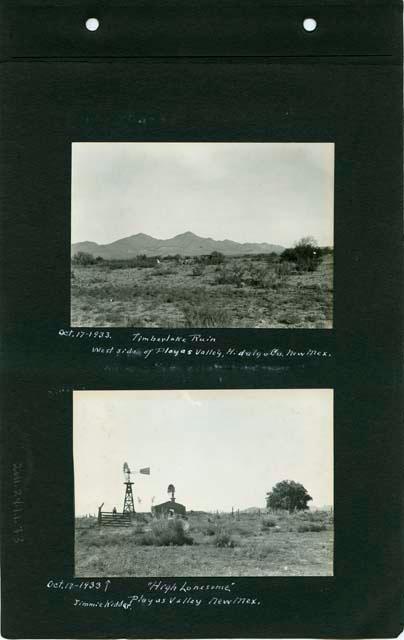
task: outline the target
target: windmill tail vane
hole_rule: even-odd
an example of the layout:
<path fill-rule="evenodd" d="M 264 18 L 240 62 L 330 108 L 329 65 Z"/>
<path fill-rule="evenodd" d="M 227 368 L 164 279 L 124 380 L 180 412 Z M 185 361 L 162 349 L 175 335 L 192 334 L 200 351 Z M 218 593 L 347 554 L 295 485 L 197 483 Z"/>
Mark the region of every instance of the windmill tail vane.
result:
<path fill-rule="evenodd" d="M 143 468 L 139 469 L 139 473 L 147 475 L 150 475 L 150 467 L 145 467 L 147 468 Z"/>

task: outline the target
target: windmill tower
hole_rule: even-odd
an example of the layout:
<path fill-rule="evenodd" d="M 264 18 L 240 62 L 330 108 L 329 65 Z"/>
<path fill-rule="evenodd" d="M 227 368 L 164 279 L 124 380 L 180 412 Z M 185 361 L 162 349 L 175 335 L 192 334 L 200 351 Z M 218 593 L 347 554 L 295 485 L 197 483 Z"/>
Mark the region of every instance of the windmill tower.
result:
<path fill-rule="evenodd" d="M 126 461 L 123 466 L 123 471 L 125 479 L 124 484 L 126 485 L 125 494 L 124 500 L 123 513 L 129 513 L 130 515 L 135 514 L 134 501 L 133 496 L 132 487 L 134 483 L 131 480 L 131 472 L 129 467 Z"/>

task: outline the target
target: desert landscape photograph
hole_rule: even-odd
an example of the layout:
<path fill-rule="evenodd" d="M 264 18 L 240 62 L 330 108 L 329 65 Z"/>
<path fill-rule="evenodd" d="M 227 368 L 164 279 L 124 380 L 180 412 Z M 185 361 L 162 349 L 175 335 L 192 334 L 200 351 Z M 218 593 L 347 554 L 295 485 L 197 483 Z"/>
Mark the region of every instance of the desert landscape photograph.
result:
<path fill-rule="evenodd" d="M 71 269 L 71 325 L 84 327 L 239 328 L 333 328 L 333 239 L 334 147 L 333 143 L 72 143 Z"/>
<path fill-rule="evenodd" d="M 75 575 L 79 577 L 267 576 L 332 576 L 334 559 L 333 460 L 333 393 L 331 389 L 258 389 L 253 390 L 75 391 L 73 398 L 75 529 Z"/>

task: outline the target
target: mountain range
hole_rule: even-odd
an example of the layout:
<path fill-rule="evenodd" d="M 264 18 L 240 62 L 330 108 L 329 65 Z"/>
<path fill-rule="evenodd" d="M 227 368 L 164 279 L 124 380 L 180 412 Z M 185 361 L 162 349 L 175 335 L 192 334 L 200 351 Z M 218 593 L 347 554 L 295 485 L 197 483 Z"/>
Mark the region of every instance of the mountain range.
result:
<path fill-rule="evenodd" d="M 73 256 L 80 251 L 92 254 L 95 257 L 99 256 L 105 259 L 129 259 L 138 255 L 155 256 L 179 255 L 193 256 L 210 254 L 214 251 L 218 251 L 225 255 L 249 255 L 274 252 L 281 253 L 285 248 L 277 244 L 259 243 L 240 243 L 229 240 L 215 240 L 211 238 L 202 238 L 189 231 L 165 240 L 157 239 L 142 233 L 123 238 L 108 244 L 100 244 L 89 241 L 75 243 L 71 245 L 71 255 Z"/>

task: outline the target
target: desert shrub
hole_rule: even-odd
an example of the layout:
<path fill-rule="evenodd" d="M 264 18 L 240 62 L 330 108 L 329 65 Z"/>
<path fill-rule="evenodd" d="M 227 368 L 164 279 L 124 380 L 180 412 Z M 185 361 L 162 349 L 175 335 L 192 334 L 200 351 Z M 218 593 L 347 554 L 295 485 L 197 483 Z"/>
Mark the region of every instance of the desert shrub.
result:
<path fill-rule="evenodd" d="M 146 533 L 145 532 L 145 523 L 141 522 L 138 522 L 134 527 L 134 533 L 137 535 Z"/>
<path fill-rule="evenodd" d="M 140 545 L 151 546 L 168 546 L 172 545 L 176 546 L 189 545 L 193 545 L 193 539 L 191 535 L 186 532 L 183 521 L 178 519 L 172 520 L 159 519 L 152 522 L 151 527 L 151 531 L 145 533 L 140 540 Z"/>
<path fill-rule="evenodd" d="M 278 281 L 278 277 L 276 273 L 273 269 L 269 269 L 266 264 L 258 264 L 256 265 L 252 265 L 249 271 L 248 278 L 248 284 L 253 287 L 260 288 L 270 288 L 276 286 Z"/>
<path fill-rule="evenodd" d="M 232 548 L 236 546 L 236 543 L 231 534 L 231 533 L 225 530 L 219 530 L 216 534 L 214 541 L 215 546 L 222 548 Z"/>
<path fill-rule="evenodd" d="M 277 522 L 274 518 L 268 517 L 267 517 L 262 520 L 261 527 L 263 530 L 267 530 L 276 526 L 277 526 Z"/>
<path fill-rule="evenodd" d="M 135 263 L 135 267 L 146 268 L 156 266 L 157 262 L 157 258 L 153 257 L 149 257 L 143 254 L 142 255 L 136 256 Z"/>
<path fill-rule="evenodd" d="M 278 277 L 283 278 L 295 272 L 296 271 L 295 267 L 292 263 L 288 262 L 282 262 L 277 265 L 276 266 L 276 272 L 278 276 Z"/>
<path fill-rule="evenodd" d="M 275 550 L 273 546 L 268 544 L 265 544 L 257 549 L 256 553 L 256 557 L 260 558 L 258 559 L 263 559 L 274 553 Z"/>
<path fill-rule="evenodd" d="M 279 261 L 279 256 L 276 252 L 272 252 L 268 254 L 263 255 L 266 262 L 271 264 L 278 263 Z"/>
<path fill-rule="evenodd" d="M 144 318 L 137 316 L 127 316 L 124 321 L 124 326 L 134 328 L 143 327 L 145 326 L 145 322 Z"/>
<path fill-rule="evenodd" d="M 217 527 L 213 524 L 209 523 L 204 532 L 206 534 L 204 535 L 211 536 L 216 535 L 217 531 Z"/>
<path fill-rule="evenodd" d="M 122 269 L 145 268 L 150 268 L 154 267 L 158 265 L 156 257 L 150 257 L 143 254 L 142 255 L 138 255 L 132 258 L 124 259 L 115 259 L 105 260 L 99 265 L 112 270 Z"/>
<path fill-rule="evenodd" d="M 296 517 L 297 517 L 302 520 L 314 522 L 322 522 L 326 519 L 327 519 L 329 515 L 328 513 L 324 511 L 317 510 L 315 511 L 302 511 L 298 513 L 296 513 Z"/>
<path fill-rule="evenodd" d="M 322 258 L 322 253 L 314 238 L 306 237 L 298 241 L 293 248 L 285 249 L 281 255 L 281 262 L 291 262 L 295 264 L 297 270 L 303 272 L 307 271 L 311 272 L 316 270 L 321 262 Z"/>
<path fill-rule="evenodd" d="M 215 519 L 214 521 L 211 517 L 208 518 L 207 523 L 208 524 L 204 523 L 203 531 L 205 535 L 209 536 L 213 536 L 214 535 L 218 532 L 218 526 L 219 524 L 216 517 L 214 515 Z"/>
<path fill-rule="evenodd" d="M 194 305 L 190 304 L 184 304 L 183 311 L 185 319 L 185 326 L 194 328 L 213 327 L 230 327 L 232 323 L 232 319 L 230 313 L 225 309 L 217 307 L 213 307 L 208 303 L 203 303 L 199 306 L 195 303 Z"/>
<path fill-rule="evenodd" d="M 300 532 L 318 532 L 326 530 L 326 525 L 323 523 L 317 523 L 307 522 L 309 523 L 302 524 L 298 526 L 297 531 Z"/>
<path fill-rule="evenodd" d="M 76 265 L 85 266 L 87 266 L 92 265 L 96 263 L 96 258 L 91 254 L 86 252 L 80 251 L 79 250 L 72 258 L 72 263 Z"/>
<path fill-rule="evenodd" d="M 226 285 L 236 285 L 237 287 L 241 287 L 244 280 L 244 270 L 241 265 L 234 264 L 225 266 L 217 268 L 215 279 L 215 284 Z"/>
<path fill-rule="evenodd" d="M 279 315 L 277 319 L 279 323 L 290 325 L 296 325 L 300 323 L 300 318 L 298 314 L 292 311 L 288 311 Z"/>
<path fill-rule="evenodd" d="M 254 523 L 248 522 L 250 523 L 236 522 L 230 530 L 232 534 L 236 534 L 242 538 L 247 538 L 256 535 L 257 531 L 257 526 L 254 526 Z"/>
<path fill-rule="evenodd" d="M 225 259 L 224 255 L 220 252 L 218 251 L 214 251 L 210 254 L 209 258 L 209 262 L 212 264 L 220 264 L 224 263 Z"/>
<path fill-rule="evenodd" d="M 150 514 L 142 513 L 137 513 L 136 516 L 136 523 L 147 523 L 149 522 L 151 518 Z"/>
<path fill-rule="evenodd" d="M 156 264 L 153 271 L 151 275 L 154 276 L 164 276 L 173 275 L 177 273 L 176 269 L 175 269 L 171 266 L 169 264 L 165 264 L 159 263 L 161 264 Z"/>
<path fill-rule="evenodd" d="M 194 266 L 192 270 L 192 276 L 195 277 L 199 277 L 203 275 L 204 271 L 204 266 L 199 264 L 199 265 Z"/>

